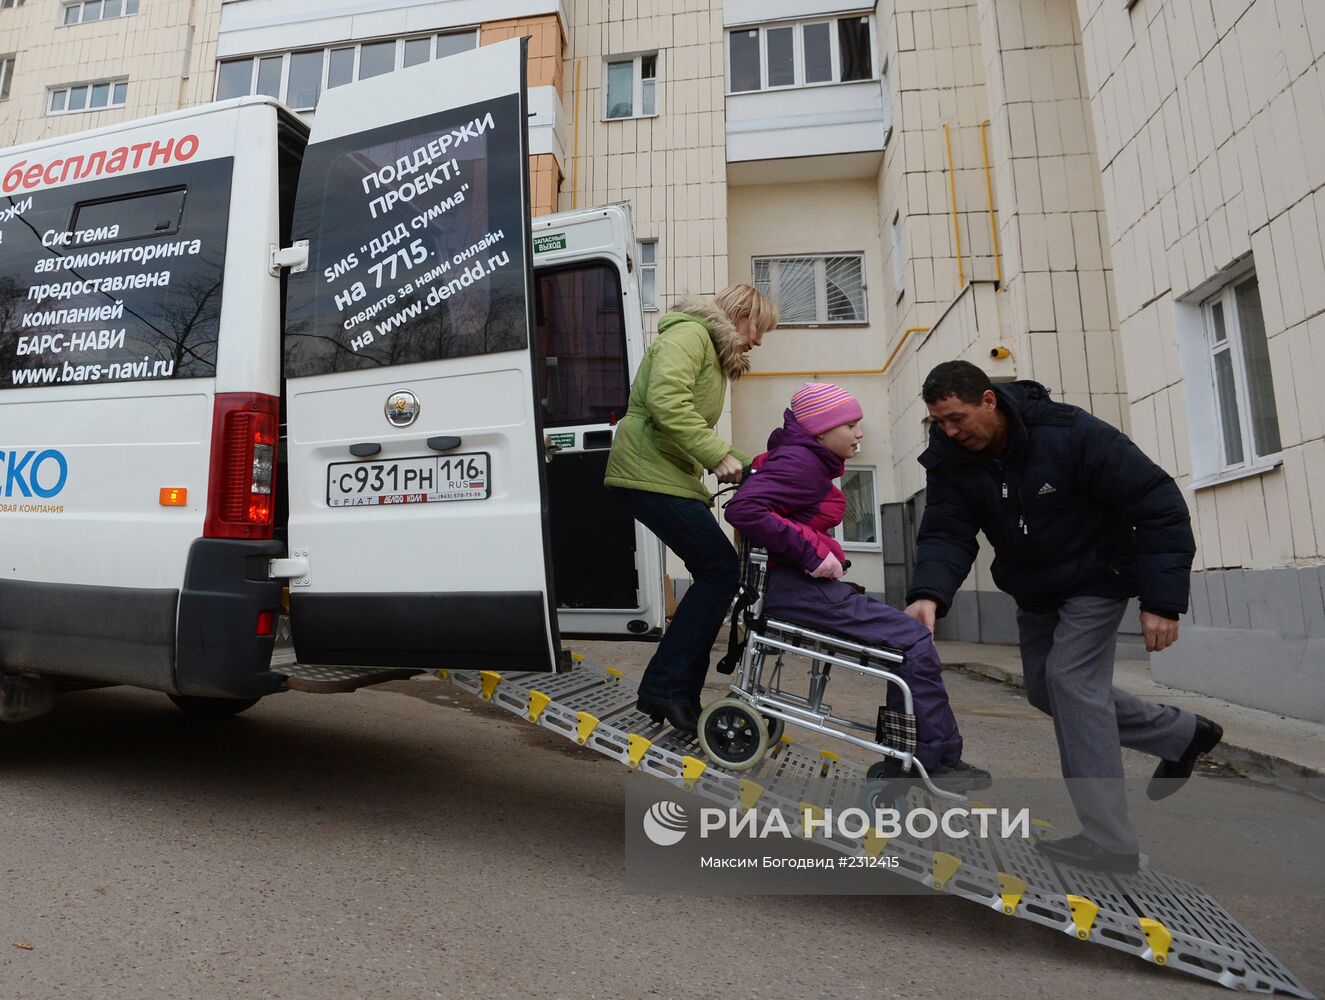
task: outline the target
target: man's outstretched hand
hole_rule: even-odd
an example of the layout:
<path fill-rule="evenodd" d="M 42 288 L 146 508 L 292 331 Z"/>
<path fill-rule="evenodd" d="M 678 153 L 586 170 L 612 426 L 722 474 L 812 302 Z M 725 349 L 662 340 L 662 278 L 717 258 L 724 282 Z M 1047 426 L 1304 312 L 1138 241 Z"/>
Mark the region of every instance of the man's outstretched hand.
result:
<path fill-rule="evenodd" d="M 934 632 L 937 613 L 937 602 L 922 598 L 911 603 L 905 610 L 905 614 L 923 625 L 932 633 Z"/>

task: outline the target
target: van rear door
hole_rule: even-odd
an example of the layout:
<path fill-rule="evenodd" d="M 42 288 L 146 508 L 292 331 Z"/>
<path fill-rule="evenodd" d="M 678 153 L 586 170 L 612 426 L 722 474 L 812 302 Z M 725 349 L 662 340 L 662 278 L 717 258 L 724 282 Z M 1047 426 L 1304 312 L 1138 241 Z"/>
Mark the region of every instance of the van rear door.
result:
<path fill-rule="evenodd" d="M 485 47 L 328 92 L 320 102 L 299 181 L 293 236 L 309 241 L 309 267 L 289 281 L 285 349 L 291 558 L 308 564 L 302 576 L 290 579 L 291 621 L 296 653 L 304 663 L 555 670 L 560 646 L 552 593 L 542 432 L 534 385 L 524 39 Z"/>
<path fill-rule="evenodd" d="M 629 205 L 609 205 L 537 218 L 533 223 L 536 298 L 535 305 L 539 396 L 548 449 L 553 561 L 562 635 L 656 639 L 663 625 L 663 549 L 657 538 L 640 525 L 603 481 L 617 422 L 626 412 L 632 377 L 642 360 L 644 349 L 643 315 L 631 255 L 635 246 Z"/>

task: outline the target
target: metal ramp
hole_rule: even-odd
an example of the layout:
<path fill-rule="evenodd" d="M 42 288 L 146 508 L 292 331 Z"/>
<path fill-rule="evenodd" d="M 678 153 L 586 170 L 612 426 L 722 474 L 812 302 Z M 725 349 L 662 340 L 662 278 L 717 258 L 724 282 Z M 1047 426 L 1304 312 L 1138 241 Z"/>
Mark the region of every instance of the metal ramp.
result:
<path fill-rule="evenodd" d="M 1021 838 L 949 837 L 940 832 L 924 840 L 910 837 L 846 839 L 818 828 L 812 840 L 842 854 L 875 857 L 884 852 L 899 859 L 895 873 L 920 884 L 1101 945 L 1238 990 L 1313 998 L 1314 994 L 1213 899 L 1193 885 L 1144 867 L 1134 875 L 1117 875 L 1057 866 Z M 803 833 L 806 818 L 830 807 L 838 812 L 857 805 L 864 780 L 864 769 L 825 751 L 811 751 L 785 739 L 755 769 L 737 774 L 706 762 L 696 739 L 684 739 L 636 710 L 636 685 L 618 671 L 590 665 L 575 653 L 575 668 L 562 674 L 439 671 L 437 676 L 515 715 L 724 807 L 780 811 L 790 828 Z M 907 792 L 910 805 L 943 810 L 922 788 Z M 1058 836 L 1045 825 L 1036 832 L 1042 836 Z M 972 817 L 965 817 L 966 830 L 977 832 Z"/>

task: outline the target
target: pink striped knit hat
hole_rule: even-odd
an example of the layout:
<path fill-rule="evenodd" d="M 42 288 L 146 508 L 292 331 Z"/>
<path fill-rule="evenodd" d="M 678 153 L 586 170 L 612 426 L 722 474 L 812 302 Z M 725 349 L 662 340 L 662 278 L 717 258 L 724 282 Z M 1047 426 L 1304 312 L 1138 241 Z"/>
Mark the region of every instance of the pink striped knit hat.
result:
<path fill-rule="evenodd" d="M 791 408 L 793 415 L 802 428 L 811 435 L 818 435 L 839 426 L 862 419 L 863 411 L 858 401 L 849 393 L 835 384 L 827 383 L 805 383 L 791 398 Z"/>

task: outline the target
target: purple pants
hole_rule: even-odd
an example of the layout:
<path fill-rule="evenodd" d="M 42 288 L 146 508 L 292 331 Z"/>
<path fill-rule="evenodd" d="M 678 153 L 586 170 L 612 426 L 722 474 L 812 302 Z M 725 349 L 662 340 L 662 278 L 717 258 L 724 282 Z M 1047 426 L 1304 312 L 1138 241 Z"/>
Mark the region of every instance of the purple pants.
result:
<path fill-rule="evenodd" d="M 892 668 L 911 688 L 916 721 L 918 746 L 916 756 L 927 770 L 941 763 L 952 765 L 961 759 L 962 740 L 942 679 L 942 664 L 928 629 L 899 611 L 867 595 L 858 594 L 845 582 L 812 578 L 798 569 L 774 566 L 770 568 L 763 609 L 767 615 L 864 644 L 893 648 L 905 653 L 905 662 Z M 904 709 L 902 693 L 895 684 L 888 684 L 887 706 L 896 712 Z"/>

